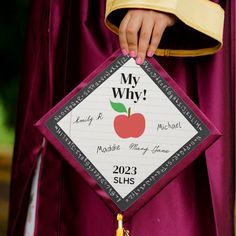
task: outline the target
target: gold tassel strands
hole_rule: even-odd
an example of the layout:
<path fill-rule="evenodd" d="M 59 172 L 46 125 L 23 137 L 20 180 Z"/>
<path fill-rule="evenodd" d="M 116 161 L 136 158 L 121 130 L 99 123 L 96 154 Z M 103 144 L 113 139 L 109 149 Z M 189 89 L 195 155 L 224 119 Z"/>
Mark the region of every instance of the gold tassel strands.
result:
<path fill-rule="evenodd" d="M 123 215 L 121 214 L 119 214 L 117 215 L 118 227 L 116 231 L 116 236 L 129 236 L 129 231 L 124 229 L 123 226 Z"/>

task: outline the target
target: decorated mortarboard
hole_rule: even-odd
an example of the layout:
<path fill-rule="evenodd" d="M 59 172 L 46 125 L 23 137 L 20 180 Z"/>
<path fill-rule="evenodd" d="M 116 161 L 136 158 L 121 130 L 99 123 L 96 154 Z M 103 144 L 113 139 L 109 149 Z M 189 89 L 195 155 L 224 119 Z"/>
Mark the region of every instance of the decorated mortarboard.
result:
<path fill-rule="evenodd" d="M 128 56 L 123 56 L 117 51 L 92 73 L 69 94 L 36 123 L 42 133 L 60 153 L 81 175 L 86 181 L 117 216 L 119 224 L 117 235 L 123 235 L 122 217 L 128 218 L 133 215 L 152 198 L 187 166 L 192 162 L 210 145 L 215 141 L 220 134 L 215 127 L 158 63 L 153 59 L 146 59 L 142 65 L 137 65 L 134 59 Z"/>

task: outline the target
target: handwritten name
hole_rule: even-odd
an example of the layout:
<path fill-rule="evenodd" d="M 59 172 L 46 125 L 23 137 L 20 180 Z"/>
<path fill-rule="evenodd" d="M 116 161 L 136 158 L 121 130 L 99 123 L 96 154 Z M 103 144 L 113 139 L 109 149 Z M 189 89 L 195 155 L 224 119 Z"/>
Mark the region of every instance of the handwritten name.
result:
<path fill-rule="evenodd" d="M 144 155 L 148 153 L 154 154 L 158 153 L 162 153 L 166 154 L 170 152 L 170 150 L 161 148 L 160 145 L 157 145 L 152 148 L 148 147 L 143 147 L 136 143 L 132 143 L 129 145 L 129 149 L 133 151 L 137 151 L 142 153 L 142 155 Z"/>
<path fill-rule="evenodd" d="M 88 125 L 89 126 L 91 125 L 94 120 L 102 120 L 103 118 L 103 114 L 100 112 L 97 116 L 96 118 L 90 115 L 89 115 L 85 117 L 78 116 L 74 122 L 72 123 L 75 124 L 79 124 L 84 123 Z"/>
<path fill-rule="evenodd" d="M 157 131 L 162 130 L 171 130 L 178 129 L 182 129 L 182 126 L 180 121 L 176 123 L 169 123 L 171 122 L 163 123 L 158 123 L 157 127 Z"/>
<path fill-rule="evenodd" d="M 159 153 L 169 153 L 170 151 L 166 149 L 163 149 L 158 145 L 156 146 L 151 150 L 152 154 Z"/>
<path fill-rule="evenodd" d="M 114 144 L 113 145 L 109 145 L 105 147 L 103 146 L 98 146 L 97 149 L 97 154 L 100 153 L 105 153 L 109 152 L 120 151 L 120 145 Z"/>
<path fill-rule="evenodd" d="M 133 143 L 132 142 L 129 146 L 129 149 L 134 151 L 138 151 L 142 153 L 142 155 L 145 155 L 149 150 L 149 148 L 147 147 L 140 147 L 139 144 Z"/>

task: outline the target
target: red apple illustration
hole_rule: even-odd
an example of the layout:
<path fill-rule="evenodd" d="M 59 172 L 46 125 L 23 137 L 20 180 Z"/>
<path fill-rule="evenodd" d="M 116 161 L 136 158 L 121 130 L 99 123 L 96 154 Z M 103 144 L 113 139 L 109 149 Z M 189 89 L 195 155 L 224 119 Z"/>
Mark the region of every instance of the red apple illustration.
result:
<path fill-rule="evenodd" d="M 120 113 L 127 113 L 124 115 L 119 115 L 115 117 L 114 122 L 114 128 L 117 134 L 120 138 L 131 138 L 129 137 L 137 138 L 141 136 L 144 132 L 145 128 L 145 119 L 143 115 L 144 114 L 138 113 L 131 114 L 131 108 L 128 109 L 128 112 L 125 106 L 121 103 L 114 103 L 110 101 L 112 108 L 116 111 Z"/>

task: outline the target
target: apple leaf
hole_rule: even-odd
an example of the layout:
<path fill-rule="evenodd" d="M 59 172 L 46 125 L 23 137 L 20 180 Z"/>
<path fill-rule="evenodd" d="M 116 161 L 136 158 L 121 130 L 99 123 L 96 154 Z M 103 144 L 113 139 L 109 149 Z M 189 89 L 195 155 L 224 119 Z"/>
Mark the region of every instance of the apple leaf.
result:
<path fill-rule="evenodd" d="M 127 109 L 126 108 L 124 105 L 125 104 L 119 103 L 115 103 L 110 100 L 110 103 L 113 109 L 118 112 L 120 113 L 124 113 L 123 112 L 127 113 Z"/>

